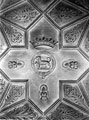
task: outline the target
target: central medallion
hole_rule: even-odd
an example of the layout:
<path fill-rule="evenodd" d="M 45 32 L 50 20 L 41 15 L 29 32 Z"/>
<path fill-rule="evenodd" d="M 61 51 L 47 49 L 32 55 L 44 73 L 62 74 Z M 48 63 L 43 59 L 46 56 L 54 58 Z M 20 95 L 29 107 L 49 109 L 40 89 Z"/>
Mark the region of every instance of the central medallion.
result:
<path fill-rule="evenodd" d="M 31 63 L 32 61 L 32 67 L 37 74 L 39 74 L 40 78 L 41 76 L 43 80 L 47 75 L 48 75 L 53 72 L 54 69 L 56 65 L 56 62 L 54 58 L 49 52 L 42 51 L 40 52 L 39 52 L 33 57 Z"/>

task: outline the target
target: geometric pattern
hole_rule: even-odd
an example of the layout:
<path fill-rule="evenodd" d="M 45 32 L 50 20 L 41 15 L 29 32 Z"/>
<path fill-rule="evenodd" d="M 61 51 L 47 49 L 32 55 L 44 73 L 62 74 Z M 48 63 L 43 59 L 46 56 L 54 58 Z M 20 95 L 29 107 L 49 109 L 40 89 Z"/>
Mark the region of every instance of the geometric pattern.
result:
<path fill-rule="evenodd" d="M 89 2 L 86 0 L 85 1 L 81 0 L 48 0 L 14 0 L 1 0 L 0 3 L 0 120 L 62 120 L 89 120 L 89 34 Z"/>
<path fill-rule="evenodd" d="M 82 22 L 80 19 L 79 22 L 74 22 L 76 23 L 69 25 L 71 26 L 66 27 L 63 29 L 62 30 L 63 33 L 62 34 L 63 47 L 68 48 L 66 47 L 71 47 L 69 48 L 73 47 L 77 47 L 81 39 L 82 35 L 84 32 L 84 30 L 86 26 L 88 21 L 87 22 L 85 18 L 85 21 L 83 18 Z"/>
<path fill-rule="evenodd" d="M 9 24 L 10 23 L 7 23 L 3 21 L 2 24 L 3 28 L 8 40 L 9 40 L 11 46 L 14 47 L 25 47 L 25 31 L 21 30 L 21 29 Z"/>
<path fill-rule="evenodd" d="M 4 13 L 3 13 L 2 17 L 9 21 L 14 23 L 24 28 L 30 27 L 28 26 L 30 25 L 35 21 L 33 20 L 37 20 L 36 19 L 40 14 L 30 3 L 26 2 L 24 3 L 22 3 L 22 4 L 15 7 L 14 8 L 13 10 L 9 10 Z"/>
<path fill-rule="evenodd" d="M 78 9 L 75 9 L 77 8 L 72 5 L 63 1 L 61 2 L 55 4 L 57 5 L 53 6 L 53 7 L 50 11 L 49 9 L 48 15 L 60 28 L 66 26 L 68 24 L 73 22 L 86 15 L 87 14 L 83 11 Z"/>

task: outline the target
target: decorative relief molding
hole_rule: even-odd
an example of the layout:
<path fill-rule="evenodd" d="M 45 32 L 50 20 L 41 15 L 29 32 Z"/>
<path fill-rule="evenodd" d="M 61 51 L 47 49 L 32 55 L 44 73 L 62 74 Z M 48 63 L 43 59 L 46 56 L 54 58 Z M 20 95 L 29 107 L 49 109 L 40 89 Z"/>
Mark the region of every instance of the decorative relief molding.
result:
<path fill-rule="evenodd" d="M 7 24 L 3 22 L 2 21 L 2 25 L 7 36 L 7 37 L 12 45 L 18 45 L 19 43 L 19 46 L 22 42 L 24 38 L 24 37 L 20 31 L 16 28 L 10 25 L 11 24 Z"/>
<path fill-rule="evenodd" d="M 55 6 L 54 6 L 52 10 L 48 12 L 49 17 L 58 25 L 60 26 L 58 27 L 63 27 L 64 25 L 68 25 L 67 24 L 72 22 L 78 19 L 79 18 L 83 17 L 85 14 L 84 12 L 78 9 L 77 9 L 69 4 L 64 2 L 60 2 Z"/>
<path fill-rule="evenodd" d="M 53 56 L 48 52 L 40 51 L 42 52 L 37 53 L 37 55 L 35 55 L 32 59 L 32 67 L 34 71 L 38 74 L 39 74 L 40 77 L 41 75 L 42 79 L 43 79 L 53 71 L 56 65 L 56 62 Z"/>
<path fill-rule="evenodd" d="M 49 117 L 50 120 L 88 120 L 89 118 L 89 116 L 85 114 L 84 114 L 81 112 L 77 110 L 70 106 L 63 103 L 62 103 L 56 108 L 57 109 L 53 111 Z"/>
<path fill-rule="evenodd" d="M 80 106 L 87 108 L 87 106 L 84 98 L 82 94 L 77 86 L 68 85 L 64 85 L 64 97 L 72 102 L 74 102 L 74 103 L 79 105 Z"/>
<path fill-rule="evenodd" d="M 23 4 L 19 6 L 18 6 L 12 10 L 10 10 L 3 14 L 2 17 L 8 20 L 21 26 L 22 27 L 26 28 L 39 16 L 39 12 L 31 5 L 28 3 L 24 3 L 26 4 Z"/>
<path fill-rule="evenodd" d="M 68 30 L 64 33 L 64 38 L 67 44 L 72 44 L 70 43 L 78 42 L 80 37 L 85 25 L 86 21 L 83 22 L 78 24 Z"/>
<path fill-rule="evenodd" d="M 5 39 L 1 30 L 1 27 L 0 29 L 0 56 L 4 53 L 2 52 L 6 52 L 4 51 L 8 48 L 6 43 L 5 40 Z"/>
<path fill-rule="evenodd" d="M 72 51 L 62 49 L 58 51 L 55 51 L 58 49 L 54 49 L 62 45 L 62 41 L 61 39 L 63 35 L 63 46 L 77 46 L 78 41 L 83 37 L 83 32 L 87 24 L 86 24 L 88 20 L 86 18 L 82 19 L 85 15 L 86 17 L 88 13 L 80 7 L 75 7 L 67 0 L 63 1 L 59 0 L 60 1 L 52 0 L 31 0 L 26 0 L 21 3 L 20 0 L 0 0 L 0 6 L 2 10 L 13 5 L 13 8 L 8 9 L 2 12 L 0 9 L 0 13 L 2 30 L 0 30 L 0 56 L 7 50 L 9 44 L 6 43 L 10 42 L 9 50 L 3 55 L 6 55 L 2 59 L 0 63 L 0 71 L 5 72 L 11 80 L 9 85 L 2 75 L 0 78 L 0 98 L 3 102 L 1 104 L 2 109 L 0 115 L 0 120 L 31 120 L 47 120 L 46 116 L 50 120 L 89 120 L 89 115 L 87 115 L 88 109 L 89 109 L 87 105 L 86 101 L 88 97 L 86 95 L 86 100 L 83 92 L 79 89 L 78 85 L 70 84 L 72 82 L 74 82 L 73 79 L 76 78 L 75 80 L 81 76 L 88 68 L 88 62 L 82 54 L 77 49 Z M 84 48 L 88 54 L 89 51 L 89 29 L 85 38 Z M 62 92 L 62 82 L 58 83 L 60 78 L 63 78 L 64 82 L 66 78 L 66 80 L 71 81 L 69 84 L 64 84 Z M 86 80 L 85 87 L 87 94 L 89 91 L 89 84 Z M 26 41 L 27 46 L 26 50 L 22 49 L 25 44 Z M 67 103 L 60 103 L 59 105 L 60 100 L 63 100 Z M 56 108 L 51 114 L 50 112 L 55 106 Z M 24 78 L 29 79 L 26 84 Z M 60 96 L 65 98 L 59 100 Z M 39 115 L 38 111 L 43 115 L 43 116 Z M 30 43 L 33 46 L 28 47 Z M 14 6 L 15 3 L 18 3 L 18 5 Z M 55 5 L 50 4 L 56 2 Z M 80 0 L 85 3 L 86 1 Z M 81 108 L 84 110 L 78 110 Z M 56 106 L 59 104 L 58 108 Z M 79 19 L 84 20 L 80 21 Z M 45 78 L 48 76 L 48 79 Z M 67 25 L 72 24 L 69 26 Z M 84 113 L 80 112 L 83 111 Z"/>
<path fill-rule="evenodd" d="M 7 119 L 20 120 L 30 120 L 28 119 L 33 120 L 38 120 L 39 117 L 40 119 L 40 117 L 36 111 L 35 113 L 35 110 L 27 103 L 24 104 L 24 105 L 16 107 L 17 108 L 13 108 L 13 109 L 6 112 L 2 115 L 1 114 L 0 119 Z"/>
<path fill-rule="evenodd" d="M 48 86 L 46 84 L 42 84 L 40 87 L 40 91 L 39 92 L 40 96 L 40 100 L 43 101 L 47 101 L 49 96 L 48 90 Z"/>
<path fill-rule="evenodd" d="M 26 89 L 22 86 L 18 85 L 12 85 L 10 90 L 5 100 L 4 107 L 5 107 L 17 101 L 18 101 L 19 98 L 22 97 L 25 91 L 24 89 Z"/>
<path fill-rule="evenodd" d="M 17 59 L 11 59 L 8 63 L 8 68 L 11 69 L 19 69 L 23 68 L 25 64 L 24 61 Z"/>
<path fill-rule="evenodd" d="M 29 31 L 29 36 L 28 34 L 29 38 L 29 41 L 32 45 L 34 48 L 43 47 L 48 47 L 53 48 L 57 46 L 58 42 L 58 40 L 59 30 L 48 21 L 48 19 L 47 19 L 43 17 L 42 17 L 40 21 L 39 19 L 39 22 L 30 30 Z"/>
<path fill-rule="evenodd" d="M 79 68 L 79 64 L 78 61 L 77 61 L 73 59 L 69 59 L 65 61 L 64 61 L 62 65 L 63 67 L 69 70 L 77 70 Z"/>
<path fill-rule="evenodd" d="M 36 48 L 43 45 L 44 46 L 48 46 L 54 48 L 55 46 L 58 42 L 59 41 L 56 41 L 50 37 L 51 38 L 44 36 L 40 37 L 39 38 L 37 37 L 29 42 L 35 47 L 33 48 Z"/>

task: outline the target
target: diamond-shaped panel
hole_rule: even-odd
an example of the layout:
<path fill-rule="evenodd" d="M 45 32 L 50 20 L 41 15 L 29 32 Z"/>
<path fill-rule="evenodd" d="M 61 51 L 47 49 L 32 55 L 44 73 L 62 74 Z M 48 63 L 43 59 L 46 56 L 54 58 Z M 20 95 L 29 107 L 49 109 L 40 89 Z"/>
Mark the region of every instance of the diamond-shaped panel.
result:
<path fill-rule="evenodd" d="M 29 3 L 26 2 L 26 3 L 20 5 L 15 7 L 15 8 L 12 9 L 6 12 L 2 15 L 2 17 L 18 25 L 24 28 L 26 28 L 33 23 L 34 20 L 36 20 L 36 18 L 40 15 L 38 11 Z"/>
<path fill-rule="evenodd" d="M 59 27 L 63 27 L 69 23 L 73 22 L 78 19 L 86 15 L 86 13 L 80 10 L 69 4 L 65 2 L 60 2 L 56 4 L 48 13 L 48 15 Z"/>
<path fill-rule="evenodd" d="M 12 25 L 3 21 L 2 24 L 2 26 L 7 37 L 12 47 L 13 45 L 13 47 L 20 46 L 20 47 L 23 46 L 21 47 L 25 46 L 25 34 L 23 30 Z"/>
<path fill-rule="evenodd" d="M 6 43 L 5 38 L 2 31 L 1 26 L 0 27 L 0 56 L 6 51 L 8 47 Z"/>
<path fill-rule="evenodd" d="M 87 17 L 86 20 L 83 20 L 70 25 L 70 26 L 65 28 L 62 30 L 62 34 L 63 46 L 66 47 L 72 47 L 77 46 L 82 34 L 87 22 Z"/>

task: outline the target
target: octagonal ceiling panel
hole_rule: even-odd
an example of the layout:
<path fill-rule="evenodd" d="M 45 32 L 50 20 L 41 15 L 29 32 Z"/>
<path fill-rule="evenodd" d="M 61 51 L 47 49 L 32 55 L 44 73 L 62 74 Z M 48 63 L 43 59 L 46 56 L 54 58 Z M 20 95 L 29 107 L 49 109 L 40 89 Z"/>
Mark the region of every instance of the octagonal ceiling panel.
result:
<path fill-rule="evenodd" d="M 65 27 L 67 28 L 62 29 L 62 37 L 63 47 L 67 47 L 65 48 L 70 47 L 77 47 L 80 39 L 81 39 L 81 37 L 83 33 L 85 26 L 86 28 L 87 20 L 89 18 L 85 18 L 87 19 L 84 19 L 80 21 L 70 25 L 71 26 Z"/>
<path fill-rule="evenodd" d="M 53 7 L 49 12 L 48 10 L 48 15 L 60 28 L 65 26 L 66 25 L 67 25 L 81 18 L 87 14 L 87 13 L 77 8 L 72 5 L 62 1 L 62 2 L 57 3 L 54 7 L 53 5 Z"/>
<path fill-rule="evenodd" d="M 10 20 L 9 21 L 14 23 L 24 28 L 26 28 L 32 24 L 35 19 L 36 21 L 36 19 L 40 14 L 30 3 L 26 2 L 24 3 L 23 3 L 15 7 L 10 10 L 9 10 L 4 13 L 3 13 L 2 17 L 6 19 L 6 20 Z"/>
<path fill-rule="evenodd" d="M 7 37 L 12 47 L 25 47 L 25 31 L 19 28 L 14 26 L 15 25 L 12 25 L 7 22 L 3 20 L 2 25 L 2 26 Z"/>

